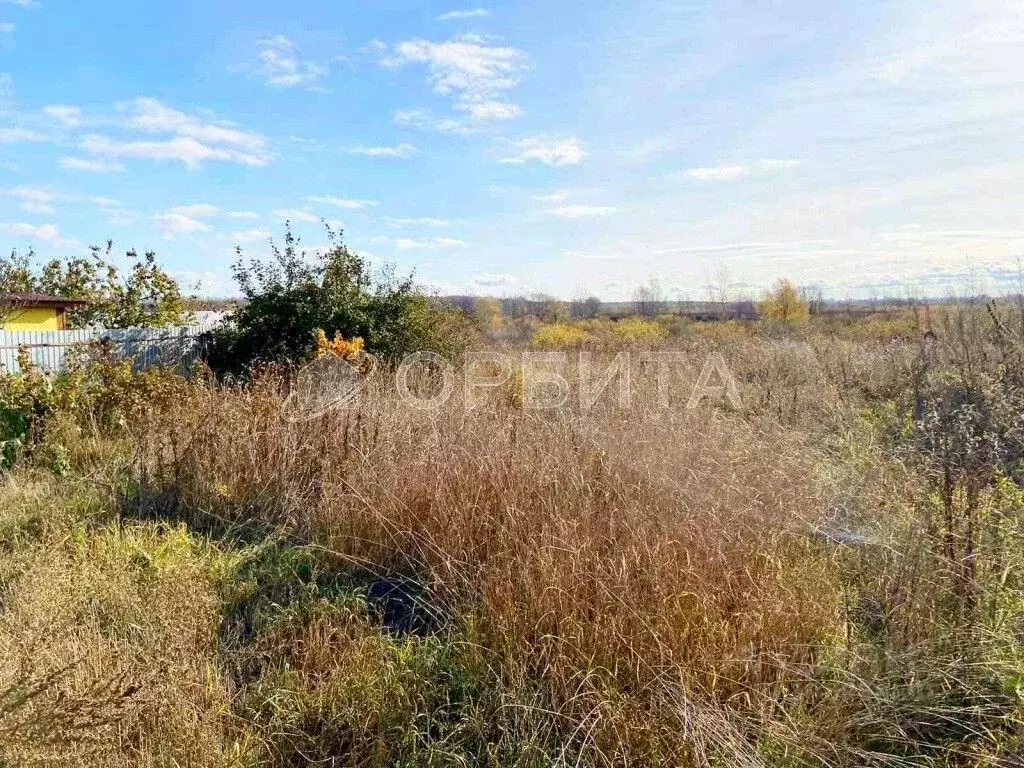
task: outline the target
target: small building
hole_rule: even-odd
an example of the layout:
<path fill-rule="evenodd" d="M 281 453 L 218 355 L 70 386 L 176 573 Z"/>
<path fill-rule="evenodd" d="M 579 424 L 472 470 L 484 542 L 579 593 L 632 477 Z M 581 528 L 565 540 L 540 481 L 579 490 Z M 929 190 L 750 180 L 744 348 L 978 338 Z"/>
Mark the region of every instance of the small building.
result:
<path fill-rule="evenodd" d="M 66 329 L 66 313 L 68 309 L 88 305 L 86 300 L 71 299 L 38 293 L 26 292 L 22 293 L 0 294 L 0 330 L 13 331 L 50 331 Z"/>

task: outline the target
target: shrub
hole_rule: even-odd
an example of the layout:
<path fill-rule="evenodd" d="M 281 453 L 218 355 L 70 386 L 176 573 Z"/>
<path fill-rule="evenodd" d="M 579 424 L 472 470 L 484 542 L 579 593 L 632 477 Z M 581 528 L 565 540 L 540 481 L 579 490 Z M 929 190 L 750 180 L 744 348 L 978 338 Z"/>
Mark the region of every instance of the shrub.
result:
<path fill-rule="evenodd" d="M 148 411 L 167 407 L 170 403 L 184 401 L 199 383 L 186 379 L 175 369 L 153 366 L 136 372 L 131 360 L 118 358 L 109 348 L 100 343 L 73 352 L 68 357 L 66 370 L 58 374 L 46 372 L 31 362 L 26 349 L 19 350 L 19 372 L 0 374 L 0 469 L 10 469 L 19 457 L 47 441 L 49 430 L 57 420 L 64 420 L 77 435 L 110 436 L 124 432 L 124 428 Z M 66 464 L 65 446 L 51 445 L 51 466 Z"/>
<path fill-rule="evenodd" d="M 588 340 L 588 333 L 581 327 L 564 323 L 552 323 L 539 327 L 534 333 L 530 343 L 533 347 L 549 349 L 580 346 Z"/>
<path fill-rule="evenodd" d="M 810 319 L 810 304 L 807 299 L 802 296 L 796 286 L 788 280 L 780 279 L 772 290 L 757 306 L 758 313 L 763 319 L 781 324 L 785 326 L 805 325 Z"/>
<path fill-rule="evenodd" d="M 22 292 L 40 292 L 62 297 L 88 300 L 88 305 L 69 309 L 67 315 L 68 328 L 79 328 L 91 325 L 108 328 L 159 327 L 184 322 L 184 303 L 177 281 L 160 266 L 155 252 L 149 250 L 140 256 L 134 249 L 126 251 L 127 269 L 117 263 L 112 256 L 113 242 L 108 240 L 105 249 L 94 245 L 85 257 L 51 260 L 38 269 L 32 250 L 22 256 L 15 252 L 6 258 L 0 258 L 0 294 Z M 0 306 L 0 322 L 18 307 Z"/>
<path fill-rule="evenodd" d="M 467 321 L 455 312 L 439 305 L 417 290 L 411 277 L 397 280 L 389 269 L 374 277 L 364 259 L 348 249 L 338 234 L 327 228 L 331 246 L 326 252 L 309 254 L 299 248 L 299 241 L 286 227 L 283 250 L 275 245 L 270 263 L 245 259 L 241 252 L 232 270 L 246 303 L 235 313 L 234 323 L 213 333 L 205 359 L 217 375 L 246 376 L 255 365 L 296 364 L 313 355 L 316 329 L 347 338 L 363 338 L 368 352 L 389 359 L 399 359 L 410 352 L 427 349 L 447 355 L 456 355 L 468 341 Z"/>
<path fill-rule="evenodd" d="M 614 324 L 611 329 L 612 336 L 624 342 L 634 344 L 657 344 L 667 339 L 669 334 L 668 330 L 660 323 L 639 318 L 630 318 Z"/>
<path fill-rule="evenodd" d="M 38 429 L 37 424 L 49 409 L 52 398 L 52 388 L 48 379 L 29 360 L 27 349 L 22 346 L 18 354 L 20 372 L 16 374 L 0 374 L 0 469 L 10 469 L 25 445 L 29 443 L 34 432 Z"/>

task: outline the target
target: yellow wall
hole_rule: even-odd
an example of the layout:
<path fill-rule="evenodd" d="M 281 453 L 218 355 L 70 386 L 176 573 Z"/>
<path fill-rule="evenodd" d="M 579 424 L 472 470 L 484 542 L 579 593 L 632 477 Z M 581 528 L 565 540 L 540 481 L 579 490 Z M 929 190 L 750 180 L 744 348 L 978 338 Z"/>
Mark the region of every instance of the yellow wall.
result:
<path fill-rule="evenodd" d="M 0 329 L 12 331 L 39 331 L 62 330 L 63 326 L 59 310 L 55 308 L 41 308 L 37 307 L 20 310 L 9 319 L 0 323 Z"/>

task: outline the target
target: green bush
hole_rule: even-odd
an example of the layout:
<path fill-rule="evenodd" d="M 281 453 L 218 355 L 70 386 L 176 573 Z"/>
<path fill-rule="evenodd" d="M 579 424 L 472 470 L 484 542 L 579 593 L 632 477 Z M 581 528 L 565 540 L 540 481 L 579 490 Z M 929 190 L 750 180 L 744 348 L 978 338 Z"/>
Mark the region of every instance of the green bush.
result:
<path fill-rule="evenodd" d="M 365 260 L 348 249 L 338 234 L 327 228 L 331 246 L 326 252 L 309 254 L 299 248 L 299 240 L 286 228 L 283 249 L 273 245 L 273 257 L 268 263 L 244 258 L 240 251 L 233 270 L 245 303 L 234 315 L 233 324 L 213 333 L 205 357 L 215 374 L 245 377 L 253 367 L 265 365 L 292 365 L 307 359 L 314 350 L 314 332 L 322 328 L 330 337 L 339 332 L 345 339 L 363 338 L 368 352 L 387 359 L 399 359 L 412 351 L 427 350 L 453 356 L 461 352 L 467 340 L 469 323 L 462 315 L 439 305 L 418 290 L 411 277 L 398 280 L 389 269 L 373 277 Z"/>
<path fill-rule="evenodd" d="M 0 295 L 23 292 L 38 292 L 69 298 L 87 300 L 85 305 L 69 308 L 66 319 L 69 328 L 83 328 L 91 325 L 108 328 L 157 327 L 182 323 L 184 319 L 184 302 L 177 281 L 160 266 L 155 252 L 147 251 L 141 255 L 133 249 L 126 251 L 124 263 L 113 256 L 113 242 L 108 240 L 105 248 L 91 247 L 87 256 L 52 260 L 40 265 L 33 250 L 21 255 L 13 251 L 9 257 L 0 256 Z M 0 321 L 19 310 L 16 304 L 0 299 Z"/>

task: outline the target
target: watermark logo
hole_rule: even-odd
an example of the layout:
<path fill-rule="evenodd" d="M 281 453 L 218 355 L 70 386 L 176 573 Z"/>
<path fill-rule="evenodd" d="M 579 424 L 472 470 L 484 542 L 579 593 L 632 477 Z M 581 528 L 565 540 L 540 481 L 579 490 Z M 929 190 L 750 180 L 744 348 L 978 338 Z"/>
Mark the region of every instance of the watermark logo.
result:
<path fill-rule="evenodd" d="M 723 356 L 714 352 L 698 365 L 692 356 L 679 352 L 652 351 L 640 353 L 620 352 L 612 357 L 582 351 L 571 358 L 565 351 L 527 351 L 516 355 L 493 350 L 468 352 L 458 368 L 440 354 L 424 350 L 407 356 L 394 371 L 394 385 L 401 403 L 426 413 L 440 410 L 461 388 L 462 406 L 471 409 L 487 405 L 496 391 L 503 391 L 508 401 L 525 410 L 549 410 L 573 407 L 586 414 L 603 398 L 626 410 L 635 404 L 636 389 L 645 381 L 644 407 L 669 408 L 674 403 L 690 411 L 707 402 L 724 405 L 736 411 L 742 407 L 739 388 Z M 362 353 L 357 358 L 328 355 L 319 356 L 299 371 L 294 388 L 284 404 L 285 419 L 296 422 L 314 419 L 329 412 L 358 405 L 364 393 L 374 359 Z"/>
<path fill-rule="evenodd" d="M 369 373 L 373 367 L 373 359 L 368 355 L 362 355 L 359 360 L 355 361 L 332 355 L 323 355 L 311 361 L 297 373 L 294 387 L 283 405 L 283 413 L 286 420 L 294 422 L 308 421 L 330 412 L 357 404 L 365 388 Z"/>
<path fill-rule="evenodd" d="M 493 351 L 467 352 L 460 370 L 464 404 L 471 409 L 489 401 L 488 394 L 497 389 L 514 390 L 516 398 L 526 410 L 562 409 L 572 403 L 585 414 L 608 392 L 619 408 L 629 409 L 633 404 L 635 388 L 643 377 L 653 377 L 656 396 L 655 407 L 671 407 L 674 378 L 684 366 L 697 374 L 692 385 L 684 399 L 686 409 L 697 409 L 704 401 L 721 402 L 738 411 L 742 405 L 738 386 L 724 358 L 716 352 L 708 356 L 697 371 L 692 357 L 683 353 L 658 351 L 635 354 L 620 352 L 611 359 L 582 350 L 572 361 L 567 353 L 558 351 L 529 351 L 516 355 Z M 430 411 L 439 409 L 453 396 L 460 381 L 460 375 L 448 360 L 432 352 L 418 352 L 406 357 L 396 371 L 396 387 L 403 403 L 420 410 Z M 427 382 L 426 386 L 411 386 L 410 381 Z"/>

